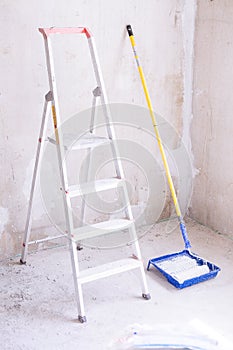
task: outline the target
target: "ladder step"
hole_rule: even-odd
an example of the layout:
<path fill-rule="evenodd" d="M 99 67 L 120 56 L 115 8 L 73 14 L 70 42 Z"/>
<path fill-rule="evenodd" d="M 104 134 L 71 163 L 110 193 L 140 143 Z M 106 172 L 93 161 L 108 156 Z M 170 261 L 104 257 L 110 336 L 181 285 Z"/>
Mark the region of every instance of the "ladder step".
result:
<path fill-rule="evenodd" d="M 111 233 L 115 231 L 117 232 L 118 231 L 126 229 L 130 227 L 133 223 L 133 221 L 125 219 L 113 219 L 115 220 L 104 221 L 96 224 L 84 226 L 78 228 L 73 231 L 73 240 L 77 242 L 85 239 L 89 239 L 95 237 L 100 236 Z"/>
<path fill-rule="evenodd" d="M 64 148 L 67 150 L 69 149 L 74 150 L 94 148 L 103 144 L 110 143 L 111 139 L 104 137 L 98 136 L 91 133 L 88 133 L 84 135 L 84 136 L 77 139 L 77 136 L 73 134 L 64 134 L 63 137 Z M 56 142 L 54 138 L 48 137 L 48 141 L 54 144 L 56 144 Z"/>
<path fill-rule="evenodd" d="M 85 283 L 99 279 L 111 276 L 112 275 L 124 272 L 134 269 L 143 267 L 142 261 L 132 258 L 125 258 L 127 259 L 123 259 L 94 267 L 81 271 L 79 276 L 78 278 L 78 282 L 82 284 Z"/>
<path fill-rule="evenodd" d="M 72 198 L 77 196 L 84 195 L 89 193 L 93 193 L 102 191 L 116 188 L 121 185 L 123 181 L 122 179 L 114 178 L 110 178 L 106 179 L 102 179 L 87 183 L 84 183 L 80 185 L 73 185 L 69 187 L 67 191 L 71 199 Z"/>

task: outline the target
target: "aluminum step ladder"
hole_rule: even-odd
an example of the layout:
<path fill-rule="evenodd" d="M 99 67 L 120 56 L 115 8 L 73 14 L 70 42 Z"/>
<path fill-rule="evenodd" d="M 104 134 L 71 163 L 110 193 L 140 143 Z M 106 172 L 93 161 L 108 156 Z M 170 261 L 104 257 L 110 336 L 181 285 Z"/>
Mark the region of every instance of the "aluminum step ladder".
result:
<path fill-rule="evenodd" d="M 78 318 L 81 323 L 86 322 L 83 297 L 82 286 L 85 283 L 124 272 L 139 269 L 141 278 L 142 296 L 145 299 L 150 299 L 139 245 L 137 237 L 135 225 L 129 200 L 122 166 L 118 151 L 115 133 L 113 126 L 104 84 L 96 49 L 94 39 L 90 31 L 86 27 L 66 28 L 38 28 L 43 36 L 45 45 L 46 59 L 50 91 L 45 95 L 45 99 L 36 157 L 31 188 L 30 196 L 23 243 L 22 253 L 20 262 L 25 265 L 29 246 L 36 241 L 29 241 L 31 230 L 33 199 L 37 176 L 40 166 L 45 139 L 56 145 L 60 174 L 61 187 L 65 212 L 66 226 L 64 235 L 56 236 L 59 238 L 63 236 L 68 237 L 75 288 L 75 294 L 78 310 Z M 97 85 L 93 92 L 93 98 L 92 111 L 95 111 L 96 99 L 100 98 L 100 104 L 103 109 L 107 137 L 99 136 L 93 133 L 94 125 L 94 116 L 95 112 L 92 112 L 89 133 L 77 141 L 73 143 L 75 136 L 63 134 L 61 130 L 61 119 L 59 111 L 59 107 L 54 64 L 52 53 L 51 36 L 57 34 L 82 34 L 86 36 L 88 42 Z M 67 145 L 72 144 L 72 150 L 90 150 L 105 143 L 110 145 L 113 158 L 116 176 L 108 179 L 103 179 L 93 182 L 69 186 L 68 181 L 68 171 L 66 163 L 64 162 Z M 124 208 L 124 218 L 118 219 L 110 220 L 91 225 L 84 225 L 75 229 L 71 209 L 71 199 L 75 197 L 88 195 L 86 194 L 99 191 L 104 191 L 118 187 L 122 186 L 125 207 Z M 123 259 L 80 271 L 78 257 L 77 245 L 81 242 L 91 238 L 119 232 L 127 229 L 132 239 L 131 244 L 134 249 L 133 257 Z M 50 112 L 48 105 L 51 105 L 51 111 L 55 138 L 46 138 L 46 134 L 47 124 Z M 85 201 L 83 201 L 84 205 L 82 208 L 82 219 L 84 222 L 85 210 Z"/>

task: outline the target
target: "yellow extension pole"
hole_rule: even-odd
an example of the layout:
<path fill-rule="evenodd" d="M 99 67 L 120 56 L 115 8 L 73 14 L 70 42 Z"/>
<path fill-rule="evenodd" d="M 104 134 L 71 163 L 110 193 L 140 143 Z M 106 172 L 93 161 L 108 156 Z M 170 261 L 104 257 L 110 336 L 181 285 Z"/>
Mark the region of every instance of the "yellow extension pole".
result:
<path fill-rule="evenodd" d="M 182 217 L 180 209 L 174 186 L 170 171 L 168 164 L 166 155 L 163 147 L 158 128 L 156 122 L 155 114 L 154 114 L 152 105 L 147 86 L 142 68 L 139 62 L 139 59 L 135 49 L 135 41 L 131 26 L 127 25 L 127 29 L 132 47 L 137 65 L 142 84 L 146 99 L 150 114 L 152 121 L 153 126 L 156 137 L 164 166 L 168 182 L 171 193 L 175 207 L 176 213 L 179 219 L 182 220 Z"/>

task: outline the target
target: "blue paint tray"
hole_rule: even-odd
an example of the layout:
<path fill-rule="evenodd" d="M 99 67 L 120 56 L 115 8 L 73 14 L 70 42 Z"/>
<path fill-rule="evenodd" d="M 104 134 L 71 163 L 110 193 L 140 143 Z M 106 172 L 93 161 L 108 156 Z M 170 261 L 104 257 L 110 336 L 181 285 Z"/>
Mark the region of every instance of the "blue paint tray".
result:
<path fill-rule="evenodd" d="M 147 270 L 149 270 L 151 264 L 166 277 L 168 281 L 172 284 L 177 288 L 181 289 L 210 279 L 216 277 L 221 268 L 189 252 L 190 251 L 186 249 L 181 252 L 167 255 L 149 260 Z"/>

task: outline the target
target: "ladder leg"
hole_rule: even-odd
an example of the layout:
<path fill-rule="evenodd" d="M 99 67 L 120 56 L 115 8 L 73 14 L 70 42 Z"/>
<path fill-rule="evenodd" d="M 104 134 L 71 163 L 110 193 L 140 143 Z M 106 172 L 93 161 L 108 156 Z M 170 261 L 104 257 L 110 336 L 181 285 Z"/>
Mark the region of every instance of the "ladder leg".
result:
<path fill-rule="evenodd" d="M 78 320 L 82 323 L 87 322 L 87 321 L 84 310 L 84 302 L 83 297 L 82 286 L 79 282 L 78 285 L 78 295 L 79 299 L 78 304 L 79 302 L 78 307 Z"/>
<path fill-rule="evenodd" d="M 142 261 L 142 257 L 137 234 L 135 224 L 133 224 L 129 229 L 132 241 L 132 244 L 134 248 L 136 257 L 140 260 Z M 151 299 L 150 293 L 149 292 L 144 269 L 143 263 L 142 262 L 140 269 L 141 275 L 141 279 L 142 297 L 147 300 Z M 127 204 L 125 209 L 125 213 L 128 218 L 133 221 L 134 221 L 133 215 L 132 213 L 132 209 L 130 205 L 129 200 L 127 189 L 125 183 L 123 186 L 123 192 L 124 200 L 125 198 Z"/>
<path fill-rule="evenodd" d="M 142 297 L 147 300 L 150 300 L 151 299 L 151 295 L 150 295 L 146 279 L 145 272 L 143 264 L 142 264 L 140 269 L 141 271 L 141 277 L 142 293 Z"/>
<path fill-rule="evenodd" d="M 141 252 L 136 232 L 135 225 L 134 225 L 128 230 L 132 231 L 130 232 L 133 239 L 132 245 L 134 246 L 136 258 L 140 260 L 141 260 L 142 263 L 140 269 L 141 277 L 141 281 L 142 297 L 147 300 L 151 299 L 147 283 L 145 272 L 142 260 Z"/>
<path fill-rule="evenodd" d="M 71 259 L 72 269 L 74 281 L 75 291 L 75 297 L 77 305 L 78 313 L 78 318 L 81 323 L 87 322 L 86 321 L 86 319 L 84 307 L 84 302 L 83 298 L 82 285 L 78 282 L 79 272 L 79 265 L 76 248 L 76 244 L 70 240 L 69 249 L 70 249 Z"/>
<path fill-rule="evenodd" d="M 48 102 L 51 101 L 51 92 L 49 92 L 45 95 L 44 108 L 43 107 L 42 121 L 39 135 L 38 142 L 36 156 L 33 173 L 33 176 L 31 186 L 27 216 L 25 228 L 23 241 L 23 245 L 20 262 L 21 264 L 25 264 L 28 250 L 28 244 L 30 236 L 31 230 L 32 211 L 34 195 L 37 176 L 38 170 L 40 165 L 42 152 L 45 140 L 44 136 L 47 125 L 48 117 Z"/>

